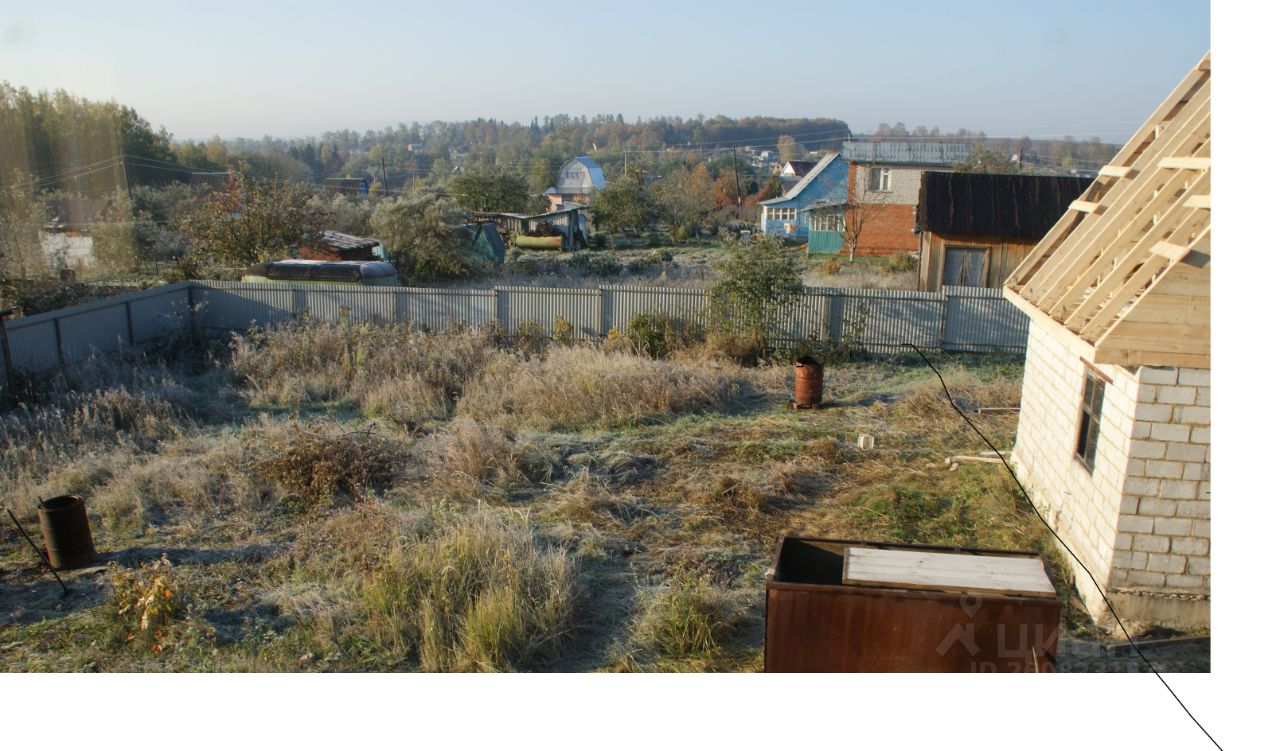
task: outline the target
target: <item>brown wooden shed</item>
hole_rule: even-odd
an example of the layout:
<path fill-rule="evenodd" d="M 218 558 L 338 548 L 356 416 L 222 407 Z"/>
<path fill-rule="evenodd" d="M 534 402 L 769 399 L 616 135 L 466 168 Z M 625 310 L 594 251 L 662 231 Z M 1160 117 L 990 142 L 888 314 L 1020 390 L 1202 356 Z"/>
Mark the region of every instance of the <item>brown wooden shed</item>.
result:
<path fill-rule="evenodd" d="M 920 290 L 939 291 L 942 286 L 969 286 L 998 288 L 1070 206 L 1092 184 L 1089 178 L 1030 175 L 987 174 L 928 171 L 922 174 L 916 228 L 920 235 Z"/>

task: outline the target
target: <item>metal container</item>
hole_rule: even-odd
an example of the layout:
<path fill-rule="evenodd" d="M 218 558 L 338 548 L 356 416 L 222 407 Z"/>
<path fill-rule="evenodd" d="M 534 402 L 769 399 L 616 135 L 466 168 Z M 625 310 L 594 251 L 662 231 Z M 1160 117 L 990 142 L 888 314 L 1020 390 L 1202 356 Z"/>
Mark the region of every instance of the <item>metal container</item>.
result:
<path fill-rule="evenodd" d="M 997 561 L 962 558 L 968 556 L 997 556 L 1030 572 L 1038 569 L 1053 588 L 1042 558 L 1036 553 L 791 537 L 779 540 L 766 581 L 765 672 L 1048 672 L 1054 669 L 1062 604 L 1054 593 L 1029 594 L 1016 588 L 949 586 L 911 581 L 908 573 L 899 581 L 875 585 L 847 583 L 850 556 L 870 551 L 912 557 L 898 551 L 955 556 L 958 563 L 993 564 Z"/>
<path fill-rule="evenodd" d="M 38 505 L 39 523 L 50 564 L 54 569 L 63 570 L 84 567 L 94 560 L 96 555 L 83 498 L 78 496 L 64 495 L 40 501 Z"/>
<path fill-rule="evenodd" d="M 794 407 L 816 407 L 821 404 L 823 396 L 823 380 L 824 368 L 822 364 L 806 355 L 795 362 Z"/>

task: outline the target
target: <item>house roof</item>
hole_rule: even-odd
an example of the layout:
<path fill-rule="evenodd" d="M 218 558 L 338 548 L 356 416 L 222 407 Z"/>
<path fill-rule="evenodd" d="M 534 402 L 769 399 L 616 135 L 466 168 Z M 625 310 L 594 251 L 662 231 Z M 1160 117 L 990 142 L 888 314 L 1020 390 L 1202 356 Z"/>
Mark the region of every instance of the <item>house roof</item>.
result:
<path fill-rule="evenodd" d="M 1081 200 L 1076 201 L 1004 283 L 1005 296 L 1074 352 L 1098 364 L 1209 367 L 1210 215 L 1210 58 L 1207 53 L 1100 173 Z"/>
<path fill-rule="evenodd" d="M 1057 222 L 1072 201 L 1080 197 L 1092 182 L 1086 178 L 926 171 L 922 173 L 917 213 L 917 230 L 939 233 L 995 236 L 1039 240 Z"/>
<path fill-rule="evenodd" d="M 807 173 L 813 169 L 816 163 L 811 161 L 789 160 L 783 165 L 783 169 L 790 166 L 795 177 L 804 177 Z"/>
<path fill-rule="evenodd" d="M 788 190 L 783 196 L 759 202 L 759 205 L 769 205 L 797 199 L 804 190 L 818 178 L 821 173 L 841 156 L 834 153 L 825 157 L 797 183 Z"/>
<path fill-rule="evenodd" d="M 321 234 L 320 242 L 330 247 L 339 250 L 355 250 L 370 249 L 381 244 L 377 238 L 368 238 L 356 236 L 332 230 L 324 230 Z"/>
<path fill-rule="evenodd" d="M 842 154 L 849 163 L 874 164 L 895 164 L 929 166 L 946 166 L 968 159 L 974 146 L 970 143 L 926 140 L 905 138 L 889 139 L 865 137 L 846 140 L 843 145 Z"/>
<path fill-rule="evenodd" d="M 604 186 L 606 182 L 605 176 L 603 170 L 597 162 L 589 157 L 580 155 L 573 158 L 582 164 L 587 170 L 590 176 L 593 185 L 599 187 Z"/>

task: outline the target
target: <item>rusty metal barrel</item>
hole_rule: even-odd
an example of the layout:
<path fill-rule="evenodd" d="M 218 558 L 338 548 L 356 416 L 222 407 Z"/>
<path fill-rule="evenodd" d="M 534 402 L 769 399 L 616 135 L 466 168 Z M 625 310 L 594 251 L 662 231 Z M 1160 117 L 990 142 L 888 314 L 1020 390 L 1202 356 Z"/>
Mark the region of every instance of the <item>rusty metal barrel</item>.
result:
<path fill-rule="evenodd" d="M 799 408 L 810 408 L 820 406 L 823 396 L 823 365 L 810 357 L 805 356 L 796 360 L 795 367 L 794 405 Z"/>
<path fill-rule="evenodd" d="M 84 502 L 80 496 L 64 495 L 40 501 L 38 505 L 39 522 L 50 564 L 57 571 L 84 567 L 94 560 L 96 555 Z"/>

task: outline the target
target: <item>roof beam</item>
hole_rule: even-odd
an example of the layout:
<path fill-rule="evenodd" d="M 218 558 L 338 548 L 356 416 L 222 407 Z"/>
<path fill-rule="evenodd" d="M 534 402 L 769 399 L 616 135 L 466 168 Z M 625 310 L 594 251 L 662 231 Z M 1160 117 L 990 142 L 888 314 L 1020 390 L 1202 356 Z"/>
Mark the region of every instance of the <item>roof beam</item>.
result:
<path fill-rule="evenodd" d="M 1210 157 L 1183 156 L 1172 156 L 1163 158 L 1158 165 L 1161 169 L 1182 169 L 1204 171 L 1210 169 Z"/>

